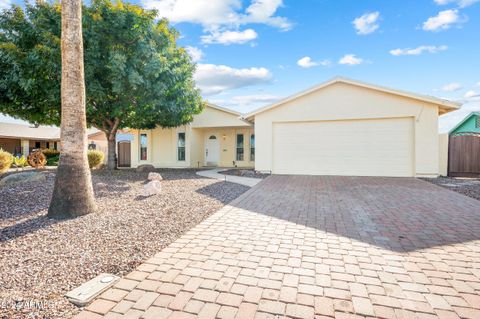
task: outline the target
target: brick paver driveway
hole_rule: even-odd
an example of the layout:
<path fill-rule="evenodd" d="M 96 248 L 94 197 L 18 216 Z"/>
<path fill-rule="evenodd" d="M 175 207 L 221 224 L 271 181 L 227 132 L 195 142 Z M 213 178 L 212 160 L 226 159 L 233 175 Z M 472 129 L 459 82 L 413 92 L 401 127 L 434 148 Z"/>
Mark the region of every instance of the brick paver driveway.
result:
<path fill-rule="evenodd" d="M 324 318 L 328 317 L 347 318 L 480 318 L 480 202 L 419 180 L 399 178 L 314 177 L 304 176 L 272 176 L 209 218 L 132 272 L 88 307 L 80 316 L 93 319 L 105 314 L 108 318 L 257 318 Z"/>

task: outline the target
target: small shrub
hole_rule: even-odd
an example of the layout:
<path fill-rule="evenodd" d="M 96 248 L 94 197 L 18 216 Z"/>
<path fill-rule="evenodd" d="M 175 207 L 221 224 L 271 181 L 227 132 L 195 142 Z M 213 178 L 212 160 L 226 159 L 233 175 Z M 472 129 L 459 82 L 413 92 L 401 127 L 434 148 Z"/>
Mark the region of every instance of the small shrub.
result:
<path fill-rule="evenodd" d="M 21 157 L 17 156 L 13 158 L 13 164 L 18 170 L 18 168 L 22 168 L 22 169 L 28 165 L 28 163 L 27 159 L 23 154 Z"/>
<path fill-rule="evenodd" d="M 94 168 L 98 166 L 103 163 L 104 159 L 104 153 L 100 151 L 96 150 L 89 150 L 87 154 L 88 158 L 89 167 L 92 168 Z"/>
<path fill-rule="evenodd" d="M 29 154 L 27 159 L 30 166 L 34 167 L 35 168 L 42 168 L 46 165 L 47 161 L 46 156 L 40 151 L 34 151 Z"/>
<path fill-rule="evenodd" d="M 50 149 L 44 149 L 40 151 L 46 156 L 47 160 L 51 158 L 59 157 L 60 152 L 58 150 Z"/>
<path fill-rule="evenodd" d="M 4 149 L 0 149 L 0 173 L 4 173 L 5 172 L 11 167 L 13 160 L 13 155 L 8 152 L 2 150 Z"/>
<path fill-rule="evenodd" d="M 48 158 L 47 156 L 47 161 L 46 165 L 49 166 L 58 166 L 59 160 L 59 155 L 55 155 L 57 156 L 50 157 Z"/>

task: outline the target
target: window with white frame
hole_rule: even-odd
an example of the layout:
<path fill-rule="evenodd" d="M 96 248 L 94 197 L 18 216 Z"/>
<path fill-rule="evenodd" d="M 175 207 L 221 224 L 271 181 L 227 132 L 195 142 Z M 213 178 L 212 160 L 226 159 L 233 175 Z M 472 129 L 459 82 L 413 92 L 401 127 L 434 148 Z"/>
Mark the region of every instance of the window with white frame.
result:
<path fill-rule="evenodd" d="M 179 133 L 178 132 L 177 147 L 177 157 L 178 161 L 185 161 L 185 133 L 183 132 Z"/>
<path fill-rule="evenodd" d="M 236 160 L 239 161 L 243 161 L 244 159 L 244 135 L 242 134 L 237 134 L 236 137 Z"/>
<path fill-rule="evenodd" d="M 147 134 L 140 134 L 140 160 L 145 161 L 147 160 Z"/>
<path fill-rule="evenodd" d="M 256 135 L 252 134 L 250 136 L 250 161 L 255 161 L 255 136 Z"/>

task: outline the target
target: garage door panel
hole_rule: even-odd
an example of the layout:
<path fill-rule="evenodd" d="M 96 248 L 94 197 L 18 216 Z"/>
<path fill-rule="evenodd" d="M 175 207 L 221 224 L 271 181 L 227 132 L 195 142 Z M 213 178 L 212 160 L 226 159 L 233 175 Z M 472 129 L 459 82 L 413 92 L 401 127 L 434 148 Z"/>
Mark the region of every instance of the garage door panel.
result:
<path fill-rule="evenodd" d="M 413 176 L 413 120 L 409 118 L 400 119 L 363 120 L 341 121 L 328 121 L 289 123 L 274 123 L 273 130 L 273 172 L 279 174 L 349 175 L 358 176 Z"/>

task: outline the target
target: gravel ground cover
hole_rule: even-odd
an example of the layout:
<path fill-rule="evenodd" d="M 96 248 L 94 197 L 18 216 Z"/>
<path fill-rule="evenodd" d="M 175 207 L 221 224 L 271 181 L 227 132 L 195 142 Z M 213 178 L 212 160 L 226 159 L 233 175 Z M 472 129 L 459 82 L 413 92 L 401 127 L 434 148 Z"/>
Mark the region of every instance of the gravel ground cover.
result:
<path fill-rule="evenodd" d="M 33 183 L 0 189 L 0 318 L 69 318 L 80 311 L 62 296 L 67 292 L 103 272 L 115 274 L 121 276 L 131 271 L 144 260 L 159 251 L 195 225 L 247 190 L 246 186 L 199 177 L 194 170 L 158 170 L 164 178 L 162 182 L 162 194 L 146 198 L 139 195 L 148 173 L 140 173 L 130 170 L 110 171 L 97 171 L 93 173 L 93 181 L 98 207 L 98 213 L 67 220 L 53 220 L 45 217 L 53 187 L 54 173 L 49 174 L 46 183 Z"/>
<path fill-rule="evenodd" d="M 480 179 L 466 178 L 439 177 L 437 178 L 425 178 L 424 180 L 440 186 L 473 198 L 480 200 Z"/>
<path fill-rule="evenodd" d="M 252 169 L 231 169 L 223 171 L 219 173 L 227 175 L 238 176 L 256 178 L 264 179 L 269 176 L 271 175 L 269 174 L 259 173 Z"/>

